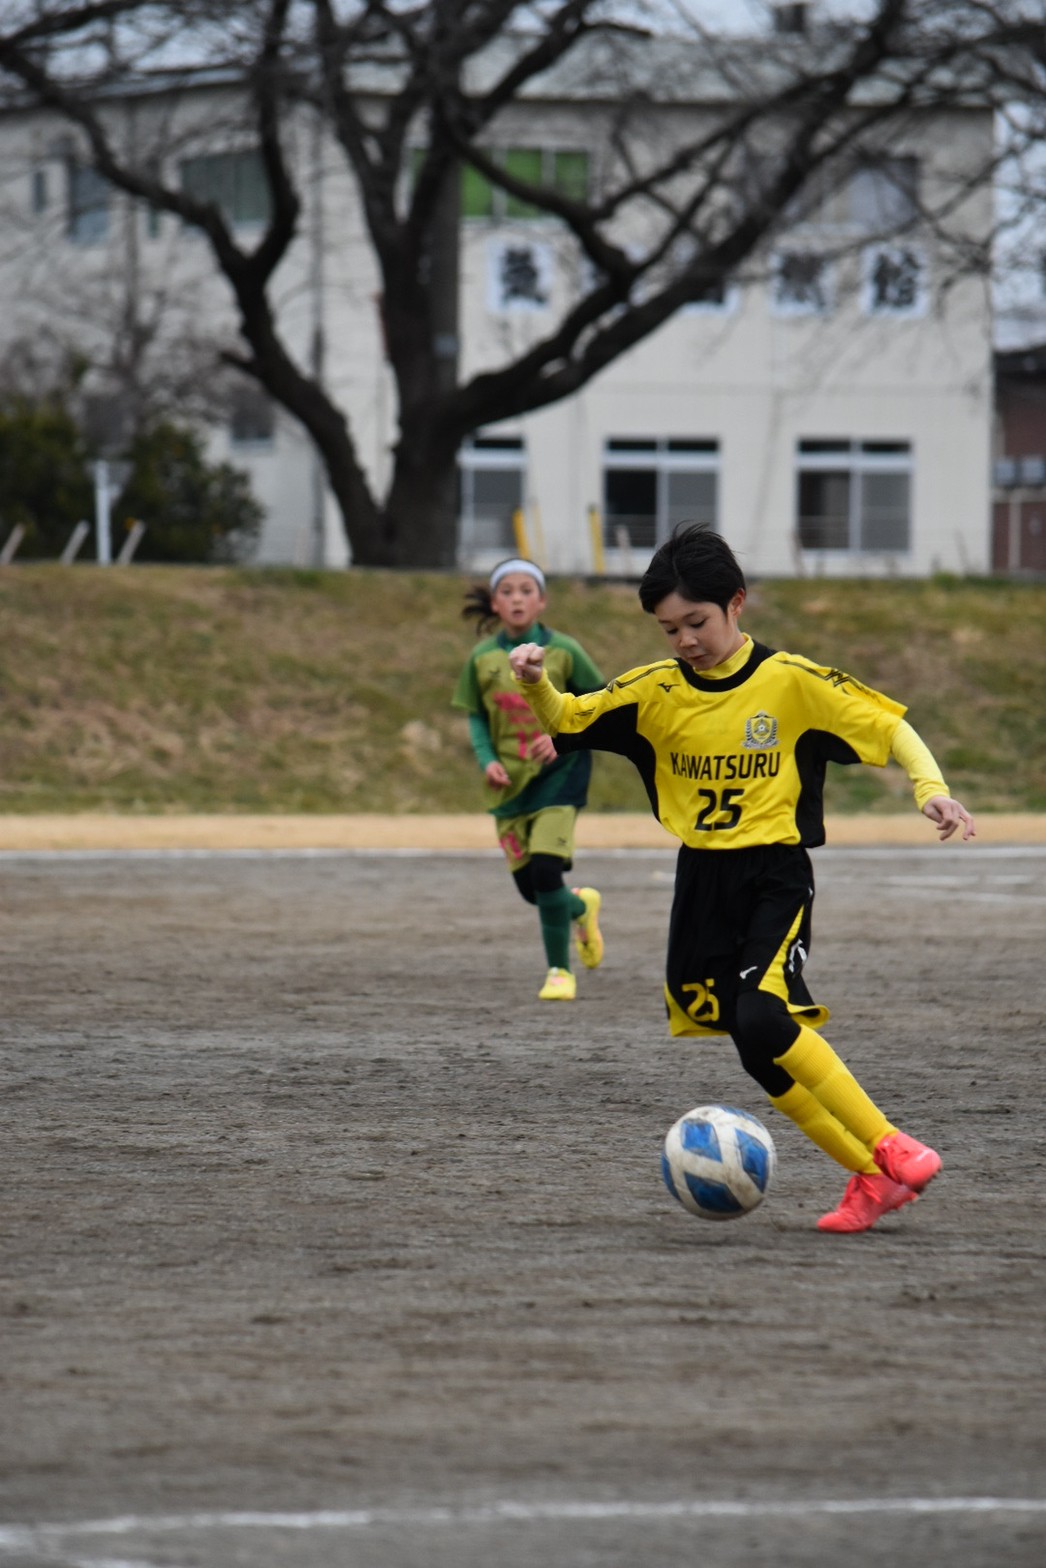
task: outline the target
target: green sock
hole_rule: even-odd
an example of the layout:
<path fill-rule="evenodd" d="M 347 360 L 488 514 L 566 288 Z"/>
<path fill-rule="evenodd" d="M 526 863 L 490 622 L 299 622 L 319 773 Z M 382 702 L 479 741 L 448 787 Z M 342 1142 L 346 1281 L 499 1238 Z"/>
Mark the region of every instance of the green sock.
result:
<path fill-rule="evenodd" d="M 571 965 L 569 960 L 572 912 L 575 904 L 580 902 L 565 885 L 552 892 L 537 892 L 536 899 L 548 966 L 569 970 Z"/>

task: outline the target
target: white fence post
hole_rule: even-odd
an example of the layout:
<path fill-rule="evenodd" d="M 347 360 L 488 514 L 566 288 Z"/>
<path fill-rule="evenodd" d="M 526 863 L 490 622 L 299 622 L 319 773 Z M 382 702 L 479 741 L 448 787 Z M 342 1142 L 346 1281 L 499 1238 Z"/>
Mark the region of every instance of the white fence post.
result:
<path fill-rule="evenodd" d="M 132 524 L 117 557 L 116 564 L 122 566 L 129 565 L 146 529 L 146 525 L 142 522 L 136 520 Z"/>
<path fill-rule="evenodd" d="M 89 524 L 82 519 L 75 526 L 59 559 L 61 564 L 67 565 L 72 563 L 79 551 L 89 531 Z"/>
<path fill-rule="evenodd" d="M 631 538 L 627 526 L 621 525 L 616 525 L 614 531 L 615 543 L 620 553 L 620 567 L 622 575 L 629 576 L 633 575 L 633 568 L 631 552 Z"/>
<path fill-rule="evenodd" d="M 0 566 L 6 566 L 11 562 L 25 535 L 25 529 L 23 525 L 17 523 L 12 529 L 0 553 Z"/>

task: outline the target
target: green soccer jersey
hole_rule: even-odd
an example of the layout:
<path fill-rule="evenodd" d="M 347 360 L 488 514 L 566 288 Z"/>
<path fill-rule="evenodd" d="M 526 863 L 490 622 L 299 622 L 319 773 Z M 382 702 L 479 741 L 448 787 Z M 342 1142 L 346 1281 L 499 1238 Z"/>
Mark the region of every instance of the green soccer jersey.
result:
<path fill-rule="evenodd" d="M 591 770 L 591 757 L 577 750 L 544 766 L 530 755 L 531 743 L 543 731 L 513 677 L 507 654 L 522 641 L 536 642 L 545 648 L 545 668 L 555 689 L 573 696 L 591 692 L 603 685 L 603 678 L 579 643 L 538 623 L 520 639 L 510 640 L 502 630 L 478 644 L 466 663 L 453 694 L 452 705 L 486 721 L 494 755 L 504 765 L 512 783 L 501 791 L 485 786 L 494 816 L 516 816 L 559 805 L 584 807 Z"/>
<path fill-rule="evenodd" d="M 669 660 L 630 670 L 592 696 L 562 696 L 544 681 L 515 688 L 526 693 L 539 720 L 563 750 L 578 747 L 618 752 L 632 759 L 641 774 L 655 815 L 668 831 L 692 848 L 730 849 L 769 844 L 817 845 L 824 842 L 823 787 L 827 761 L 885 766 L 904 707 L 842 672 L 747 641 L 717 677 L 697 673 L 682 660 Z"/>

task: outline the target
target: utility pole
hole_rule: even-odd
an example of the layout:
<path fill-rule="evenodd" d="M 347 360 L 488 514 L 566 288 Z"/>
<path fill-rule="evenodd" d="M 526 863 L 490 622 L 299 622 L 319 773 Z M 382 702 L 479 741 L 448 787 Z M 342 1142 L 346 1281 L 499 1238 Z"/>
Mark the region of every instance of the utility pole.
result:
<path fill-rule="evenodd" d="M 318 107 L 313 115 L 311 160 L 312 164 L 310 246 L 310 296 L 311 318 L 310 367 L 314 381 L 322 388 L 325 371 L 326 346 L 325 271 L 325 195 L 323 173 L 324 116 Z M 313 566 L 321 570 L 326 564 L 325 513 L 326 483 L 323 462 L 314 444 L 311 462 L 311 553 Z"/>

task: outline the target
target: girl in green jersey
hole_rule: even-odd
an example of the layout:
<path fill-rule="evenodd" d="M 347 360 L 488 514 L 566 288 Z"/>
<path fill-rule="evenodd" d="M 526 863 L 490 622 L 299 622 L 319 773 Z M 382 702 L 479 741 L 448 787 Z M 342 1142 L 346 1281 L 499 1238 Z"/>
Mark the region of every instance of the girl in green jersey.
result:
<path fill-rule="evenodd" d="M 509 663 L 509 651 L 526 641 L 543 647 L 550 677 L 559 690 L 579 695 L 602 687 L 603 678 L 577 641 L 545 627 L 539 620 L 547 605 L 545 574 L 533 562 L 515 557 L 495 567 L 486 585 L 470 589 L 462 615 L 477 619 L 479 633 L 490 632 L 473 650 L 458 680 L 451 703 L 468 714 L 470 739 L 485 785 L 500 844 L 519 894 L 538 910 L 548 972 L 538 995 L 541 1000 L 571 1001 L 576 997 L 576 978 L 570 967 L 571 924 L 576 923 L 576 948 L 584 966 L 595 969 L 603 958 L 603 941 L 599 926 L 601 895 L 594 888 L 567 888 L 563 873 L 572 866 L 576 813 L 586 802 L 592 761 L 585 752 L 560 757 L 552 740 L 541 729 L 518 690 Z"/>

